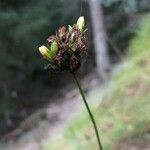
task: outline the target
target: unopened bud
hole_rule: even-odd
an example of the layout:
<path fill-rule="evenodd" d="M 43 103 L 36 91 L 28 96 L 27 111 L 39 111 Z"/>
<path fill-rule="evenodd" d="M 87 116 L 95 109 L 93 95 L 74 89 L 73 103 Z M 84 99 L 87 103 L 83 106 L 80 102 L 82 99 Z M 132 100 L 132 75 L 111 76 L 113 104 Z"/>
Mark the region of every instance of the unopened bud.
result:
<path fill-rule="evenodd" d="M 73 29 L 72 26 L 68 25 L 68 31 L 71 32 L 72 32 Z"/>
<path fill-rule="evenodd" d="M 50 52 L 48 48 L 45 46 L 43 45 L 39 47 L 39 50 L 41 54 L 45 59 L 50 60 L 51 60 L 51 57 L 49 53 Z"/>
<path fill-rule="evenodd" d="M 77 23 L 78 28 L 82 31 L 85 25 L 84 16 L 80 16 L 82 17 L 78 17 L 80 18 L 78 19 L 76 25 Z"/>
<path fill-rule="evenodd" d="M 50 55 L 52 59 L 55 57 L 58 51 L 58 46 L 56 41 L 55 41 L 51 44 L 50 51 Z"/>

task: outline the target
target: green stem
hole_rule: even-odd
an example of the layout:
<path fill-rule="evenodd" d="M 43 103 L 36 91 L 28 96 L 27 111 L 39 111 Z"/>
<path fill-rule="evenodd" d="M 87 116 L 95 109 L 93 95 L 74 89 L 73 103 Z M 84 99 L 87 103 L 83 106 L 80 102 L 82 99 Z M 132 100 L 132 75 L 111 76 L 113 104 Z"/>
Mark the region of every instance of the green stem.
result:
<path fill-rule="evenodd" d="M 75 73 L 73 73 L 73 76 L 78 87 L 81 95 L 82 97 L 87 110 L 90 118 L 93 124 L 93 125 L 97 139 L 98 144 L 99 148 L 99 150 L 102 150 L 102 145 L 100 140 L 100 136 L 99 135 L 97 126 L 93 115 L 87 102 L 83 91 L 82 89 L 79 81 L 78 78 L 77 78 Z"/>

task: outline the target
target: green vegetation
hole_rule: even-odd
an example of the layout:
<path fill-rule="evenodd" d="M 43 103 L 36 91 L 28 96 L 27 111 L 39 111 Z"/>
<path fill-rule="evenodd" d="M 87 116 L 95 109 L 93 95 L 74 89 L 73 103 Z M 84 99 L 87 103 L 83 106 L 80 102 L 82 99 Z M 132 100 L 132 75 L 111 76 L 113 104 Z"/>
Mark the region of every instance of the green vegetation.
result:
<path fill-rule="evenodd" d="M 150 44 L 149 40 L 150 36 L 150 28 L 149 24 L 150 24 L 149 14 L 148 14 L 146 15 L 145 16 L 145 17 L 141 19 L 141 24 L 142 24 L 139 28 L 139 30 L 137 34 L 135 35 L 138 35 L 134 38 L 135 39 L 131 41 L 129 49 L 129 56 L 133 57 L 138 55 L 142 55 L 140 54 L 146 51 L 150 51 Z"/>
<path fill-rule="evenodd" d="M 150 102 L 149 104 L 150 96 L 150 47 L 150 41 L 149 43 L 150 35 L 150 21 L 149 16 L 144 17 L 143 23 L 138 31 L 136 36 L 131 43 L 129 49 L 129 54 L 133 54 L 127 57 L 123 64 L 124 64 L 124 69 L 119 73 L 113 77 L 111 82 L 109 88 L 106 88 L 103 94 L 103 99 L 102 104 L 97 106 L 93 108 L 99 127 L 101 137 L 104 150 L 109 150 L 113 149 L 115 150 L 119 150 L 122 148 L 120 146 L 126 142 L 129 147 L 131 141 L 136 143 L 138 140 L 138 144 L 142 143 L 146 145 L 150 139 L 148 132 L 150 131 Z M 76 118 L 65 131 L 64 136 L 49 143 L 42 150 L 53 150 L 57 149 L 68 150 L 98 150 L 97 146 L 96 141 L 92 127 L 88 117 L 87 113 L 83 113 L 80 117 Z M 95 91 L 99 92 L 100 88 Z M 93 101 L 95 98 L 93 96 Z M 133 139 L 130 141 L 131 137 Z"/>

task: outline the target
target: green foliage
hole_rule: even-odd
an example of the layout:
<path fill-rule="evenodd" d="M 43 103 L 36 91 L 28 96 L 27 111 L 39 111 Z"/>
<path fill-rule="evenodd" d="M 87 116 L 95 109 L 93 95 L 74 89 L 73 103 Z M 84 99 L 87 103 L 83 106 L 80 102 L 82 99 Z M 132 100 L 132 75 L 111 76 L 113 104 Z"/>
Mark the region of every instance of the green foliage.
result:
<path fill-rule="evenodd" d="M 124 0 L 126 1 L 118 0 L 102 0 L 102 4 L 108 7 L 109 7 L 114 4 L 121 4 L 121 8 L 123 12 L 124 11 L 127 13 L 131 13 L 141 11 L 145 11 L 149 9 L 150 9 L 150 1 L 148 0 L 142 0 L 144 1 L 136 0 Z"/>
<path fill-rule="evenodd" d="M 130 43 L 129 52 L 129 56 L 133 57 L 136 54 L 137 57 L 137 54 L 142 55 L 140 54 L 146 51 L 149 51 L 150 49 L 149 34 L 150 36 L 150 29 L 149 24 L 150 26 L 149 13 L 148 15 L 144 15 L 146 16 L 142 19 L 141 20 L 140 24 L 142 25 L 138 28 L 137 35 L 135 38 L 135 40 L 132 40 Z"/>
<path fill-rule="evenodd" d="M 139 13 L 140 12 L 144 12 L 150 9 L 149 0 L 143 0 L 142 3 L 140 1 L 136 0 L 102 0 L 103 8 L 104 6 L 105 21 L 109 37 L 115 45 L 117 45 L 121 50 L 125 50 L 128 46 L 129 41 L 130 41 L 134 34 L 136 29 L 137 20 L 136 17 Z"/>

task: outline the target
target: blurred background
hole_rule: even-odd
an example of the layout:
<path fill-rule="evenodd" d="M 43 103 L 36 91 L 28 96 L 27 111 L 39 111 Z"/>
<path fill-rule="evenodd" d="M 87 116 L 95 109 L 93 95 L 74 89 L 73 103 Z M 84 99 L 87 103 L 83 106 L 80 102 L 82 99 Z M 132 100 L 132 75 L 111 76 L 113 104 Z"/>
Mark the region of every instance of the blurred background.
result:
<path fill-rule="evenodd" d="M 0 150 L 56 150 L 60 149 L 65 150 L 97 150 L 96 140 L 94 136 L 94 132 L 78 91 L 75 86 L 72 76 L 67 72 L 56 74 L 45 71 L 44 68 L 46 61 L 42 59 L 38 51 L 38 47 L 42 45 L 50 35 L 55 33 L 60 26 L 77 23 L 75 22 L 80 16 L 84 16 L 88 30 L 86 33 L 88 46 L 88 55 L 78 73 L 80 79 L 84 90 L 97 120 L 104 149 L 105 150 L 150 150 L 150 58 L 150 0 L 65 0 L 0 0 Z"/>

